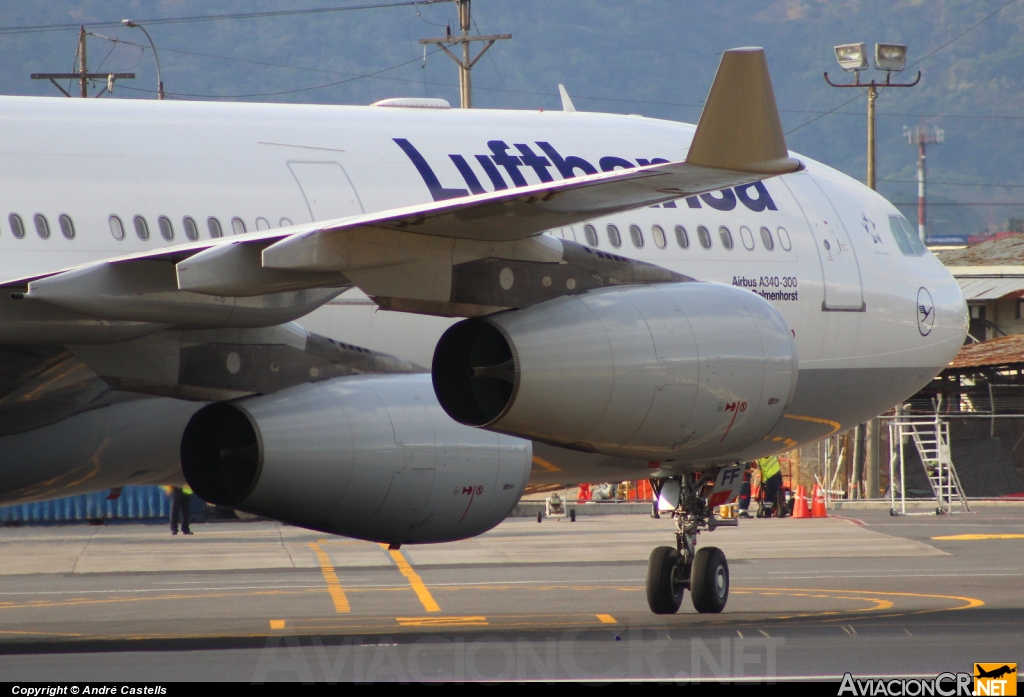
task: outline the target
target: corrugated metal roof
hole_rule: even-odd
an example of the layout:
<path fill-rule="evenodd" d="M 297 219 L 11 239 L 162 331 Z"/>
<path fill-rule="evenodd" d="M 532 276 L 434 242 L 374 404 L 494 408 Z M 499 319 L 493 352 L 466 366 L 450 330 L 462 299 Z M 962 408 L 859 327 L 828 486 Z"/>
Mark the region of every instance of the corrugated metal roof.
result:
<path fill-rule="evenodd" d="M 1024 234 L 1016 234 L 1001 239 L 991 240 L 975 246 L 960 249 L 939 251 L 935 254 L 946 266 L 991 266 L 1024 265 Z"/>
<path fill-rule="evenodd" d="M 1024 334 L 1018 334 L 964 346 L 949 365 L 949 369 L 960 369 L 1024 363 Z"/>
<path fill-rule="evenodd" d="M 1017 277 L 985 277 L 981 278 L 957 275 L 956 279 L 967 301 L 988 300 L 997 299 L 1018 291 L 1024 290 L 1024 275 Z"/>

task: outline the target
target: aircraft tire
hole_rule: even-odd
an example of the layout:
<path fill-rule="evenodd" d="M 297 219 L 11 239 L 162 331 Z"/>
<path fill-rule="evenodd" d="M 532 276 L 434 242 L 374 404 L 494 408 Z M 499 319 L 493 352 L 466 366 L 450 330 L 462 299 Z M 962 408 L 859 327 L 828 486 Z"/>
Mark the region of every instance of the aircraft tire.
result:
<path fill-rule="evenodd" d="M 700 613 L 720 613 L 725 607 L 728 599 L 729 587 L 729 569 L 725 554 L 718 547 L 705 547 L 698 550 L 694 557 L 691 576 L 691 598 L 695 609 Z"/>
<path fill-rule="evenodd" d="M 646 583 L 647 598 L 651 611 L 657 614 L 674 614 L 679 610 L 685 590 L 684 572 L 681 559 L 676 549 L 666 546 L 661 546 L 654 549 L 649 558 Z"/>

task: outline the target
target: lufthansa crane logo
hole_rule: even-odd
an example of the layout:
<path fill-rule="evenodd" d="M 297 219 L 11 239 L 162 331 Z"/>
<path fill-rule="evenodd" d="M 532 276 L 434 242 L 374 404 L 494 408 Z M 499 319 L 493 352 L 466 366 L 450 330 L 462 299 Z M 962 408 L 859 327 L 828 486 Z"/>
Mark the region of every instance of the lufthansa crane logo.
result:
<path fill-rule="evenodd" d="M 928 336 L 934 327 L 935 321 L 935 309 L 933 300 L 929 291 L 924 287 L 920 287 L 917 296 L 917 322 L 920 334 L 923 336 Z"/>

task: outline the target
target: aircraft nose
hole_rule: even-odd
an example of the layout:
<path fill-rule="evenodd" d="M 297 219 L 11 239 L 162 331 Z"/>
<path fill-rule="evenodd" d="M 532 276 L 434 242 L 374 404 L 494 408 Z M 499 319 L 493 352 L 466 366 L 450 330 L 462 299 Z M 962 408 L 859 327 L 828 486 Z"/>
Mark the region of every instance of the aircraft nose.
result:
<path fill-rule="evenodd" d="M 935 322 L 942 324 L 941 333 L 954 340 L 958 347 L 962 344 L 967 335 L 969 323 L 969 309 L 962 289 L 956 279 L 945 266 L 942 266 L 943 277 L 936 294 L 934 305 Z"/>

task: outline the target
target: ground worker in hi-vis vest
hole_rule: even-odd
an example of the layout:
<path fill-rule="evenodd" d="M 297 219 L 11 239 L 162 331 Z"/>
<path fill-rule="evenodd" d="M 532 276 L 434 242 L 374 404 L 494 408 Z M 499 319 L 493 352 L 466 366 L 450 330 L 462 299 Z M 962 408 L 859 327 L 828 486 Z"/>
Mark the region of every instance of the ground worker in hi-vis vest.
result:
<path fill-rule="evenodd" d="M 181 487 L 174 487 L 171 492 L 171 510 L 170 525 L 172 535 L 177 535 L 179 519 L 181 523 L 181 530 L 184 535 L 192 535 L 190 528 L 191 500 L 193 492 L 191 488 L 187 486 Z"/>
<path fill-rule="evenodd" d="M 759 512 L 759 517 L 770 517 L 774 511 L 778 517 L 784 516 L 781 498 L 782 480 L 781 466 L 778 456 L 771 455 L 757 460 L 761 476 L 762 506 Z"/>

